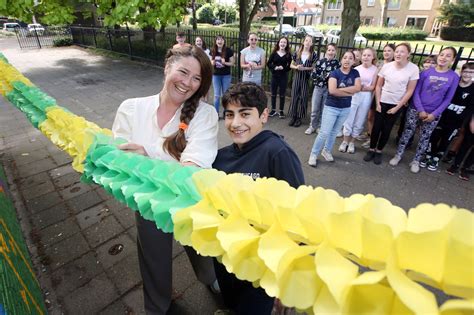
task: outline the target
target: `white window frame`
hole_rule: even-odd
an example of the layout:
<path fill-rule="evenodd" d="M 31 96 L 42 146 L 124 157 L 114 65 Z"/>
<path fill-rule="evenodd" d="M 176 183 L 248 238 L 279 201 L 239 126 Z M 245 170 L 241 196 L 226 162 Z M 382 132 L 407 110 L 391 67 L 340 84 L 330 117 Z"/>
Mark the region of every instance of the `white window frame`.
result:
<path fill-rule="evenodd" d="M 337 0 L 337 2 L 335 4 L 330 2 L 327 5 L 327 10 L 342 10 L 342 8 L 343 0 Z M 329 7 L 331 6 L 334 6 L 334 8 Z"/>
<path fill-rule="evenodd" d="M 424 18 L 425 20 L 425 22 L 422 29 L 420 30 L 424 30 L 428 21 L 428 19 L 429 17 L 425 15 L 407 15 L 405 21 L 403 28 L 404 26 L 404 28 L 408 27 L 407 24 L 407 22 L 409 18 L 413 18 L 417 19 L 420 18 Z"/>
<path fill-rule="evenodd" d="M 367 7 L 371 7 L 375 6 L 375 1 L 377 0 L 368 0 L 367 3 Z"/>

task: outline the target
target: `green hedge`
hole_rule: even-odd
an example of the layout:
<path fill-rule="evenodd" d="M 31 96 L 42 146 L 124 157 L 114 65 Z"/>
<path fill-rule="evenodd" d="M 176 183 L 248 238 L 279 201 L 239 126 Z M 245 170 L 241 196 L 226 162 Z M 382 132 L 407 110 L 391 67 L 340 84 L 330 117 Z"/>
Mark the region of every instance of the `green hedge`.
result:
<path fill-rule="evenodd" d="M 440 34 L 440 37 L 444 40 L 458 41 L 469 42 L 474 42 L 474 27 L 442 27 Z"/>
<path fill-rule="evenodd" d="M 421 30 L 410 28 L 370 28 L 362 28 L 358 30 L 362 35 L 368 39 L 373 40 L 424 40 L 428 35 L 428 33 Z"/>

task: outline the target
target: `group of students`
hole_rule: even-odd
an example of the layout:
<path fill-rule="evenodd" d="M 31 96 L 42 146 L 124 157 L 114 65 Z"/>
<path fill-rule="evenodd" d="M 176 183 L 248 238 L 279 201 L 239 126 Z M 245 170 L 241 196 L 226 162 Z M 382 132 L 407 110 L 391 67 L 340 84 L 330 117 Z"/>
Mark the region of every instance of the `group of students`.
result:
<path fill-rule="evenodd" d="M 124 138 L 128 142 L 119 146 L 120 150 L 205 168 L 215 168 L 226 172 L 247 174 L 254 178 L 271 177 L 285 181 L 295 188 L 305 183 L 302 167 L 297 155 L 280 136 L 264 127 L 270 116 L 276 114 L 276 93 L 272 93 L 272 109 L 267 109 L 267 96 L 257 81 L 265 64 L 264 52 L 257 49 L 256 40 L 250 40 L 256 34 L 250 34 L 248 51 L 240 55 L 246 76 L 251 82 L 240 82 L 229 88 L 224 88 L 227 81 L 215 77 L 230 75 L 215 70 L 233 66 L 233 52 L 225 46 L 225 39 L 219 35 L 211 51 L 207 51 L 205 46 L 179 43 L 169 50 L 166 57 L 163 89 L 156 95 L 126 100 L 119 106 L 112 129 L 115 138 Z M 437 59 L 437 66 L 423 72 L 417 86 L 418 71 L 408 60 L 411 46 L 401 43 L 393 49 L 395 58 L 392 62 L 384 50 L 385 62 L 380 70 L 374 69 L 375 53 L 372 49 L 364 49 L 361 54 L 362 64 L 354 68 L 357 57 L 353 51 L 345 51 L 339 66 L 335 61 L 336 47 L 329 44 L 324 59 L 319 60 L 312 50 L 312 38 L 306 37 L 298 52 L 289 59 L 288 40 L 281 38 L 267 64 L 273 70 L 272 89 L 282 90 L 281 80 L 287 80 L 287 73 L 292 68 L 300 74 L 293 82 L 292 99 L 289 111 L 292 125 L 300 124 L 305 114 L 299 107 L 304 107 L 309 94 L 307 82 L 312 75 L 315 82 L 310 135 L 318 126 L 318 113 L 321 109 L 320 130 L 312 148 L 309 164 L 316 167 L 318 153 L 322 153 L 326 160 L 333 160 L 331 153 L 337 133 L 343 126 L 345 139 L 340 147 L 341 151 L 353 152 L 353 140 L 360 134 L 372 103 L 372 95 L 375 89 L 375 111 L 369 150 L 365 159 L 379 164 L 381 153 L 396 117 L 415 92 L 413 99 L 407 110 L 407 119 L 396 156 L 391 161 L 392 166 L 398 163 L 417 124 L 421 124 L 421 139 L 414 161 L 419 162 L 433 131 L 431 154 L 433 160 L 445 146 L 446 137 L 451 137 L 450 131 L 457 130 L 461 115 L 454 121 L 447 118 L 444 123 L 440 117 L 446 107 L 457 115 L 472 108 L 472 86 L 473 62 L 463 66 L 460 87 L 456 90 L 459 79 L 449 68 L 456 52 L 451 48 L 443 49 Z M 153 222 L 144 219 L 137 213 L 137 244 L 140 270 L 143 280 L 145 309 L 148 314 L 166 314 L 172 307 L 172 234 L 161 232 Z M 187 246 L 186 251 L 198 279 L 214 292 L 221 292 L 227 308 L 238 314 L 270 314 L 277 301 L 267 295 L 263 289 L 253 287 L 251 283 L 237 279 L 217 260 L 201 256 Z M 454 174 L 462 160 L 461 155 L 468 152 L 473 143 L 474 119 L 470 111 L 471 118 L 465 127 L 461 148 L 450 171 Z M 218 150 L 218 106 L 222 100 L 224 111 L 224 125 L 233 143 Z M 221 87 L 222 99 L 216 98 L 215 108 L 204 101 L 212 83 Z M 464 164 L 472 162 L 473 153 Z"/>

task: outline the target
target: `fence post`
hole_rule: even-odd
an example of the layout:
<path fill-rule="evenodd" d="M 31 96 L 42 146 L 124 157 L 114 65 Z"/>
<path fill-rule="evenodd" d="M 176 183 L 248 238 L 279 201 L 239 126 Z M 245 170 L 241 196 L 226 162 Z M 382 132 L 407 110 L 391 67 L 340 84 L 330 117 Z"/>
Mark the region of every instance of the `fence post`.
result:
<path fill-rule="evenodd" d="M 464 48 L 465 47 L 460 47 L 456 55 L 456 57 L 452 66 L 452 70 L 456 70 L 457 66 L 458 63 L 462 55 Z"/>
<path fill-rule="evenodd" d="M 153 45 L 154 51 L 155 61 L 158 62 L 158 54 L 156 44 L 156 34 L 158 33 L 154 32 L 153 35 Z"/>
<path fill-rule="evenodd" d="M 81 35 L 81 44 L 84 45 L 85 45 L 84 33 L 83 32 L 83 28 L 81 25 L 80 29 Z"/>
<path fill-rule="evenodd" d="M 243 39 L 242 37 L 242 33 L 239 33 L 238 38 L 238 43 L 237 60 L 237 82 L 240 82 L 241 80 L 241 71 L 240 56 L 240 52 L 242 49 L 242 43 Z"/>
<path fill-rule="evenodd" d="M 318 37 L 318 43 L 317 54 L 319 60 L 320 58 L 321 51 L 322 41 L 322 37 Z"/>
<path fill-rule="evenodd" d="M 126 23 L 127 36 L 128 40 L 128 46 L 129 54 L 129 58 L 132 59 L 132 48 L 130 32 L 128 25 L 128 23 Z"/>
<path fill-rule="evenodd" d="M 109 42 L 110 51 L 113 51 L 112 39 L 111 36 L 110 30 L 111 29 L 107 28 L 107 35 Z"/>
<path fill-rule="evenodd" d="M 95 28 L 93 26 L 92 30 L 93 32 L 93 36 L 95 48 L 97 48 L 97 45 L 96 32 Z"/>

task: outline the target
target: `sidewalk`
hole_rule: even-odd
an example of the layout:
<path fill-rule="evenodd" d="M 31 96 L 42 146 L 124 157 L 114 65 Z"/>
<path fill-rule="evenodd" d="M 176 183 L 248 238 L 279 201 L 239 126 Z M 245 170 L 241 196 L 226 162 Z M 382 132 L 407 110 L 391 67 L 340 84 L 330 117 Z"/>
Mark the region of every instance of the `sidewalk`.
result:
<path fill-rule="evenodd" d="M 38 276 L 46 296 L 51 314 L 93 314 L 143 314 L 143 301 L 135 242 L 136 233 L 132 211 L 115 201 L 100 188 L 80 183 L 80 174 L 74 172 L 70 166 L 70 158 L 30 125 L 23 114 L 2 98 L 0 102 L 0 160 L 7 173 L 11 190 L 15 193 L 16 206 L 23 225 L 25 236 L 31 239 L 30 249 Z M 0 49 L 14 66 L 45 92 L 56 99 L 58 104 L 102 127 L 111 128 L 116 109 L 124 99 L 158 93 L 163 81 L 162 69 L 146 64 L 100 56 L 75 47 L 20 51 L 16 39 L 0 39 Z M 394 168 L 387 164 L 395 149 L 391 142 L 381 166 L 363 162 L 364 151 L 358 142 L 356 154 L 334 153 L 336 163 L 321 162 L 316 170 L 305 164 L 315 137 L 304 135 L 305 127 L 293 128 L 287 126 L 288 121 L 271 118 L 267 128 L 282 134 L 298 154 L 303 164 L 307 184 L 334 189 L 344 196 L 356 193 L 369 193 L 386 198 L 407 210 L 423 202 L 437 203 L 441 202 L 472 210 L 474 202 L 474 185 L 444 173 L 445 165 L 437 172 L 422 171 L 418 174 L 410 174 L 408 165 L 414 149 L 408 151 L 400 166 Z M 179 295 L 177 314 L 212 314 L 218 305 L 211 293 L 197 281 L 182 247 L 177 244 L 174 248 L 174 286 Z M 219 139 L 220 146 L 230 143 L 221 120 Z"/>

